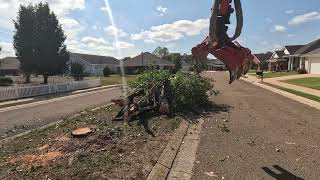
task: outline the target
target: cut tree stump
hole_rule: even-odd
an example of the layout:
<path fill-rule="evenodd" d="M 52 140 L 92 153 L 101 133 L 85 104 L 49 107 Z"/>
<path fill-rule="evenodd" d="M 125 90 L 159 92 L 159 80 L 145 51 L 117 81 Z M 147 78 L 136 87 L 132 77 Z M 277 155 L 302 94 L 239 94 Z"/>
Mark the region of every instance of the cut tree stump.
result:
<path fill-rule="evenodd" d="M 71 133 L 73 137 L 83 137 L 88 136 L 91 132 L 92 134 L 92 130 L 89 128 L 80 128 L 78 129 L 77 129 L 73 131 L 71 132 L 73 133 Z"/>

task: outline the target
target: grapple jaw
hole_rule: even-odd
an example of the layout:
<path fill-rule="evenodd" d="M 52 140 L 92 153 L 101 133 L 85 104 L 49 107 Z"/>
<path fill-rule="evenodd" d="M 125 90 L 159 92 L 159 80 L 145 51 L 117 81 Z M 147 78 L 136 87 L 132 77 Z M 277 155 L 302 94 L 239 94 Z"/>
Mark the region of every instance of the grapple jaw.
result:
<path fill-rule="evenodd" d="M 229 72 L 230 76 L 230 84 L 241 77 L 248 73 L 253 63 L 254 64 L 260 64 L 259 60 L 254 56 L 248 48 L 243 47 L 238 43 L 236 42 L 220 47 L 216 44 L 211 44 L 207 37 L 202 43 L 192 49 L 193 59 L 194 64 L 196 72 L 199 73 L 207 69 L 207 56 L 209 53 L 213 55 L 225 64 Z"/>
<path fill-rule="evenodd" d="M 259 60 L 253 55 L 249 49 L 241 46 L 235 39 L 239 37 L 241 33 L 243 25 L 243 18 L 241 0 L 215 0 L 214 5 L 212 9 L 212 14 L 210 20 L 209 35 L 203 42 L 192 49 L 193 60 L 197 74 L 206 69 L 207 59 L 207 55 L 210 53 L 223 62 L 226 66 L 229 71 L 230 75 L 230 84 L 237 79 L 248 73 L 250 69 L 252 64 L 259 64 Z M 236 31 L 233 37 L 230 38 L 227 33 L 230 22 L 230 16 L 234 11 L 235 10 L 237 19 Z M 231 2 L 234 1 L 234 5 L 235 9 L 232 8 Z"/>

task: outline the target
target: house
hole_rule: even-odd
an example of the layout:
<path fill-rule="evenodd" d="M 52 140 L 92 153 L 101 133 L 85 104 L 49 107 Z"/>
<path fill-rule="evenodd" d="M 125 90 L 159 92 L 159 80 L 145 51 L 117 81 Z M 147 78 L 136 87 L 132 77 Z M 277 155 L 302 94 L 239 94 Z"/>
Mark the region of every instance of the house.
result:
<path fill-rule="evenodd" d="M 305 68 L 309 74 L 320 74 L 320 48 L 319 48 L 303 55 L 303 56 L 305 63 Z"/>
<path fill-rule="evenodd" d="M 278 71 L 287 70 L 288 64 L 288 60 L 284 57 L 285 55 L 284 50 L 277 50 L 277 52 L 276 50 L 268 61 L 267 59 L 268 65 L 268 71 Z"/>
<path fill-rule="evenodd" d="M 164 59 L 158 57 L 148 52 L 144 52 L 132 58 L 127 58 L 123 60 L 123 66 L 125 70 L 126 73 L 130 74 L 134 73 L 134 74 L 144 70 L 151 66 L 162 70 L 169 70 L 174 68 L 175 66 L 175 64 L 171 62 Z M 120 70 L 120 66 L 118 66 L 118 71 Z"/>
<path fill-rule="evenodd" d="M 103 70 L 106 66 L 107 67 L 112 71 L 116 72 L 119 65 L 119 60 L 113 57 L 106 56 L 102 56 L 85 54 L 74 53 L 70 53 L 70 62 L 73 63 L 79 63 L 84 65 L 85 69 L 86 72 L 93 76 L 103 76 Z"/>
<path fill-rule="evenodd" d="M 295 53 L 295 57 L 296 56 L 300 58 L 299 64 L 299 68 L 302 69 L 306 69 L 308 73 L 315 74 L 320 74 L 320 55 L 319 57 L 320 49 L 320 39 L 318 39 L 304 46 Z"/>
<path fill-rule="evenodd" d="M 296 55 L 296 52 L 303 47 L 305 46 L 303 45 L 292 45 L 288 46 L 286 46 L 284 47 L 284 51 L 285 55 L 284 56 L 287 60 L 288 58 L 288 70 L 297 70 L 301 68 L 300 65 L 300 57 Z"/>
<path fill-rule="evenodd" d="M 207 70 L 210 71 L 221 71 L 226 70 L 226 65 L 224 63 L 217 59 L 208 59 L 207 64 Z"/>
<path fill-rule="evenodd" d="M 20 68 L 20 64 L 19 60 L 15 57 L 7 57 L 0 60 L 0 75 L 12 75 L 16 76 L 20 74 L 21 73 Z"/>
<path fill-rule="evenodd" d="M 268 52 L 266 53 L 254 54 L 261 63 L 257 66 L 258 65 L 254 65 L 253 64 L 252 69 L 256 69 L 259 68 L 264 70 L 268 70 L 268 64 L 267 60 L 270 60 L 273 54 L 272 52 Z"/>

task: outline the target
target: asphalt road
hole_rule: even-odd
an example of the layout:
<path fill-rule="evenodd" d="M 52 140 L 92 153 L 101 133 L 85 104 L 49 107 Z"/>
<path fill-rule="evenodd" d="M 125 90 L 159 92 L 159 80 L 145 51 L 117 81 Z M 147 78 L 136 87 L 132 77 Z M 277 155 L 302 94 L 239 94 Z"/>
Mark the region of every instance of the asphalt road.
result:
<path fill-rule="evenodd" d="M 59 120 L 63 118 L 71 116 L 84 110 L 104 105 L 109 103 L 111 99 L 120 97 L 121 93 L 122 93 L 121 89 L 117 87 L 118 88 L 113 88 L 84 93 L 57 98 L 44 101 L 26 104 L 7 108 L 0 109 L 0 139 L 6 137 L 4 136 L 13 135 L 19 133 L 54 122 Z"/>
<path fill-rule="evenodd" d="M 242 81 L 238 81 L 231 85 L 227 85 L 228 77 L 227 73 L 217 73 L 209 75 L 216 80 L 216 88 L 221 92 L 219 96 L 212 98 L 221 108 L 216 108 L 211 116 L 205 118 L 201 134 L 201 141 L 197 153 L 197 158 L 192 179 L 196 180 L 217 179 L 248 180 L 273 179 L 284 180 L 305 179 L 316 180 L 320 179 L 320 111 L 300 103 Z"/>

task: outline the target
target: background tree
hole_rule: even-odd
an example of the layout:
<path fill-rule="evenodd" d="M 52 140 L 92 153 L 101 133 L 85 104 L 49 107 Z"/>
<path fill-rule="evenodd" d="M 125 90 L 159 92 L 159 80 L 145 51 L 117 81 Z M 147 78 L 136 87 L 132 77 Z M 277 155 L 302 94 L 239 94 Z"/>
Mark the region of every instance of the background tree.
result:
<path fill-rule="evenodd" d="M 30 74 L 34 73 L 43 75 L 45 85 L 48 81 L 48 76 L 64 74 L 67 70 L 67 63 L 69 60 L 69 54 L 64 43 L 66 39 L 66 37 L 56 16 L 50 9 L 48 4 L 40 3 L 36 5 L 21 6 L 18 15 L 17 20 L 14 21 L 16 31 L 14 37 L 14 46 L 16 53 L 16 55 L 21 64 L 21 68 L 27 77 L 26 80 L 28 82 L 30 78 Z"/>
<path fill-rule="evenodd" d="M 193 58 L 192 54 L 188 55 L 189 54 L 183 54 L 182 56 L 182 60 L 189 64 L 193 64 Z"/>
<path fill-rule="evenodd" d="M 61 24 L 60 25 L 56 16 L 50 9 L 48 4 L 39 3 L 36 7 L 35 14 L 35 34 L 36 46 L 35 50 L 36 60 L 37 64 L 36 69 L 38 73 L 43 75 L 44 79 L 44 83 L 47 84 L 48 80 L 48 76 L 59 75 L 65 73 L 67 69 L 67 63 L 69 60 L 69 53 L 66 49 L 66 45 L 64 44 L 66 37 L 62 29 Z"/>
<path fill-rule="evenodd" d="M 31 5 L 27 6 L 20 6 L 20 9 L 16 20 L 14 20 L 15 33 L 13 38 L 14 42 L 13 44 L 17 58 L 20 62 L 20 68 L 24 74 L 26 78 L 26 82 L 29 83 L 30 81 L 30 75 L 36 70 L 35 53 L 34 54 L 35 46 L 35 16 L 34 7 Z"/>
<path fill-rule="evenodd" d="M 112 73 L 112 72 L 108 66 L 106 66 L 103 70 L 104 77 L 107 77 L 111 75 Z"/>
<path fill-rule="evenodd" d="M 168 48 L 164 47 L 157 47 L 153 52 L 153 54 L 161 58 L 163 58 L 169 55 L 169 51 Z"/>
<path fill-rule="evenodd" d="M 182 69 L 182 55 L 179 53 L 173 53 L 169 54 L 167 57 L 166 55 L 166 59 L 174 63 L 175 64 L 175 68 L 177 71 Z"/>
<path fill-rule="evenodd" d="M 71 63 L 71 69 L 70 71 L 72 78 L 73 76 L 76 81 L 83 80 L 83 76 L 84 77 L 86 73 L 85 72 L 85 68 L 83 64 L 79 63 Z"/>

